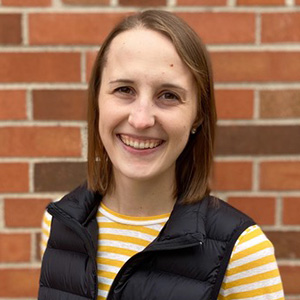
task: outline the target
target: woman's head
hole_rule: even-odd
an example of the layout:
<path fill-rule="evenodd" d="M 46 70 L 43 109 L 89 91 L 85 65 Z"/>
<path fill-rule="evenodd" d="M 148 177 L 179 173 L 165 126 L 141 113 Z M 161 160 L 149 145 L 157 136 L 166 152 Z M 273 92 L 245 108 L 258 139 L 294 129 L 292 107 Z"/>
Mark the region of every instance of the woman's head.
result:
<path fill-rule="evenodd" d="M 98 99 L 102 81 L 103 71 L 106 65 L 112 42 L 115 38 L 125 32 L 137 29 L 147 30 L 145 32 L 153 31 L 160 34 L 172 44 L 186 69 L 191 74 L 196 87 L 193 92 L 195 96 L 193 123 L 187 125 L 189 130 L 197 132 L 188 136 L 184 145 L 183 150 L 176 161 L 176 182 L 174 191 L 175 195 L 181 195 L 185 202 L 193 202 L 201 199 L 208 191 L 208 178 L 213 156 L 213 144 L 216 119 L 211 69 L 209 60 L 205 48 L 196 34 L 187 24 L 173 14 L 163 11 L 146 11 L 127 18 L 115 27 L 104 42 L 97 56 L 90 82 L 89 91 L 88 128 L 89 133 L 88 142 L 88 183 L 90 188 L 104 194 L 113 186 L 112 163 L 108 156 L 101 139 L 98 128 L 99 124 L 99 104 Z"/>

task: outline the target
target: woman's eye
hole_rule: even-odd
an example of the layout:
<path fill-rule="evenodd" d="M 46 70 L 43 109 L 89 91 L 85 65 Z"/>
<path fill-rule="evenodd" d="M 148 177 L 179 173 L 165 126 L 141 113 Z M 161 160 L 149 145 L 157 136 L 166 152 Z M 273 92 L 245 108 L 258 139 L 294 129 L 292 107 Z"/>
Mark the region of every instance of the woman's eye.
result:
<path fill-rule="evenodd" d="M 180 101 L 180 97 L 176 94 L 171 92 L 167 92 L 163 93 L 160 97 L 161 99 L 166 100 L 173 100 Z"/>
<path fill-rule="evenodd" d="M 132 94 L 133 92 L 133 91 L 130 87 L 124 86 L 125 87 L 120 87 L 115 90 L 117 92 L 124 94 Z"/>

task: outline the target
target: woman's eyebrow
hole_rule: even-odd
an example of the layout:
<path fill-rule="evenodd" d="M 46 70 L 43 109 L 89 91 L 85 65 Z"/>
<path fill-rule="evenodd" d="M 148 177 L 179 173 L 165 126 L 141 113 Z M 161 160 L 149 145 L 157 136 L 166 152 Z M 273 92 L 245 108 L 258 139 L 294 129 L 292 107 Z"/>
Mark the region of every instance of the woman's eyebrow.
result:
<path fill-rule="evenodd" d="M 109 80 L 109 84 L 121 83 L 132 84 L 134 83 L 134 81 L 127 79 L 118 79 L 110 81 Z"/>

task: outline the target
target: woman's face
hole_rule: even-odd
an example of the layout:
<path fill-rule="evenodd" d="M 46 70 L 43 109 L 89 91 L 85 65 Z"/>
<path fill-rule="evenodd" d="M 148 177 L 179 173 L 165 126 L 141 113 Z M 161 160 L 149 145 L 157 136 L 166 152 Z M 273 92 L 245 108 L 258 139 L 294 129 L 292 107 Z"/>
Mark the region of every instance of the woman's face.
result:
<path fill-rule="evenodd" d="M 197 95 L 196 84 L 190 71 L 180 58 L 171 41 L 161 34 L 152 30 L 139 28 L 123 32 L 114 38 L 108 50 L 106 63 L 103 69 L 99 97 L 99 133 L 105 148 L 112 162 L 115 176 L 122 176 L 136 180 L 147 180 L 158 179 L 162 176 L 171 176 L 175 179 L 175 164 L 178 157 L 186 146 L 192 126 L 195 121 L 197 108 Z"/>

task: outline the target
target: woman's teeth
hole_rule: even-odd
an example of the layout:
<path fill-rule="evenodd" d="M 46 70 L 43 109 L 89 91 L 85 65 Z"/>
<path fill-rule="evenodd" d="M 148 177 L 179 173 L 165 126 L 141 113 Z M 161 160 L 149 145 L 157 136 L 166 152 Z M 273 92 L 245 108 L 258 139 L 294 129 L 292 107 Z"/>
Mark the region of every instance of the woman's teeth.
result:
<path fill-rule="evenodd" d="M 137 140 L 126 136 L 120 135 L 120 138 L 122 142 L 126 145 L 136 149 L 150 149 L 154 148 L 158 146 L 162 143 L 162 140 L 151 140 L 153 139 L 145 140 Z"/>

